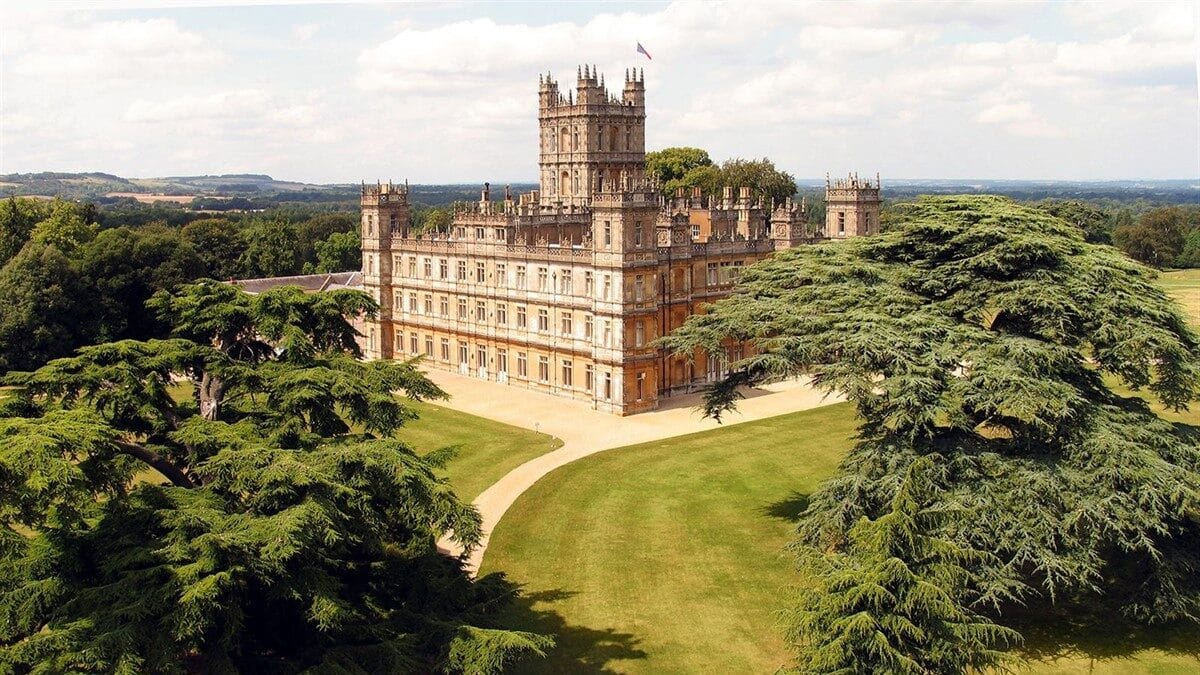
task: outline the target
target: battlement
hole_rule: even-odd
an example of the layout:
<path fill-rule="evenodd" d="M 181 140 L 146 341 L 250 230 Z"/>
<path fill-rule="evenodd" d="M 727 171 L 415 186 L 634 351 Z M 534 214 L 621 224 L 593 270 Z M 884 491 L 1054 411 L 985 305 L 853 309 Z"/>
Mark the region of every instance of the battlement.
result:
<path fill-rule="evenodd" d="M 580 106 L 586 107 L 588 112 L 601 112 L 611 114 L 629 114 L 633 112 L 644 112 L 645 99 L 644 74 L 635 69 L 626 69 L 624 88 L 619 95 L 610 92 L 605 83 L 605 77 L 592 65 L 577 66 L 577 82 L 574 90 L 560 91 L 559 84 L 550 73 L 539 74 L 539 109 L 543 112 L 554 110 L 562 114 L 579 114 L 586 111 Z"/>
<path fill-rule="evenodd" d="M 873 184 L 868 178 L 862 179 L 855 173 L 851 173 L 844 179 L 830 179 L 827 174 L 826 187 L 826 193 L 827 199 L 864 199 L 878 200 L 881 187 L 881 183 L 878 173 Z"/>
<path fill-rule="evenodd" d="M 402 185 L 394 185 L 390 179 L 387 183 L 377 182 L 374 186 L 362 182 L 361 189 L 361 205 L 375 205 L 382 202 L 407 203 L 408 191 L 407 181 Z"/>

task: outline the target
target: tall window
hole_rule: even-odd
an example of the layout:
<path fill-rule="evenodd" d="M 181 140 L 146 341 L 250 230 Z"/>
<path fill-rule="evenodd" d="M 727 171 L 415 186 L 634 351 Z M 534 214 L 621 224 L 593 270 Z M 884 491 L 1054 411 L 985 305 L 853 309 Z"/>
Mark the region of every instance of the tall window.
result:
<path fill-rule="evenodd" d="M 502 348 L 497 348 L 497 373 L 507 373 L 508 371 L 507 350 Z"/>
<path fill-rule="evenodd" d="M 634 292 L 634 299 L 639 302 L 644 299 L 644 275 L 635 275 Z"/>
<path fill-rule="evenodd" d="M 562 379 L 560 385 L 568 387 L 573 386 L 573 365 L 571 361 L 565 359 L 561 361 Z"/>
<path fill-rule="evenodd" d="M 612 246 L 612 230 L 610 221 L 603 221 L 603 242 L 605 247 L 608 248 Z"/>
<path fill-rule="evenodd" d="M 571 271 L 567 270 L 563 270 L 560 276 L 560 293 L 569 295 L 573 293 L 573 280 Z"/>
<path fill-rule="evenodd" d="M 612 399 L 613 388 L 612 381 L 612 377 L 611 373 L 607 371 L 603 373 L 603 399 L 611 401 Z"/>
<path fill-rule="evenodd" d="M 481 227 L 475 227 L 475 238 L 478 240 L 483 240 L 485 237 L 485 228 Z"/>
<path fill-rule="evenodd" d="M 637 400 L 640 401 L 644 399 L 645 393 L 645 385 L 646 373 L 642 372 L 637 375 L 636 381 L 637 385 Z"/>
<path fill-rule="evenodd" d="M 449 362 L 450 358 L 450 344 L 448 338 L 442 338 L 440 344 L 440 352 L 441 360 Z"/>
<path fill-rule="evenodd" d="M 635 334 L 634 347 L 643 347 L 645 340 L 645 332 L 644 321 L 638 320 L 635 324 Z"/>
<path fill-rule="evenodd" d="M 527 311 L 525 306 L 519 305 L 516 309 L 516 323 L 517 327 L 522 329 L 527 327 Z"/>
<path fill-rule="evenodd" d="M 408 259 L 408 277 L 416 277 L 416 259 L 414 255 Z"/>
<path fill-rule="evenodd" d="M 549 361 L 547 356 L 539 356 L 538 373 L 538 378 L 540 382 L 545 383 L 549 381 Z"/>
<path fill-rule="evenodd" d="M 838 232 L 844 234 L 845 230 L 845 224 L 846 216 L 845 212 L 838 212 L 837 223 L 838 221 Z"/>
<path fill-rule="evenodd" d="M 487 354 L 487 347 L 480 344 L 477 348 L 477 365 L 481 368 L 486 368 L 488 363 Z"/>
<path fill-rule="evenodd" d="M 612 336 L 612 324 L 611 320 L 605 320 L 603 327 L 603 336 L 602 344 L 607 347 L 611 346 Z"/>
<path fill-rule="evenodd" d="M 573 333 L 573 315 L 569 312 L 564 312 L 561 317 L 561 333 L 565 336 L 571 336 Z"/>
<path fill-rule="evenodd" d="M 711 262 L 707 264 L 707 273 L 706 277 L 707 285 L 712 286 L 718 285 L 718 263 Z"/>
<path fill-rule="evenodd" d="M 476 310 L 475 315 L 476 321 L 481 323 L 486 321 L 487 316 L 486 301 L 476 301 Z"/>
<path fill-rule="evenodd" d="M 458 319 L 462 320 L 466 320 L 468 316 L 467 300 L 464 298 L 459 298 L 457 305 L 457 315 Z"/>
<path fill-rule="evenodd" d="M 507 326 L 507 307 L 506 303 L 498 303 L 496 307 L 496 321 L 498 326 Z"/>
<path fill-rule="evenodd" d="M 439 279 L 444 280 L 448 279 L 448 259 L 439 259 Z"/>
<path fill-rule="evenodd" d="M 585 271 L 585 289 L 584 293 L 589 297 L 593 297 L 595 290 L 594 285 L 594 274 L 590 271 Z"/>
<path fill-rule="evenodd" d="M 594 330 L 593 331 L 593 327 L 594 321 L 592 315 L 587 315 L 584 319 L 584 337 L 590 341 L 592 339 Z"/>
<path fill-rule="evenodd" d="M 425 294 L 424 299 L 424 313 L 427 315 L 433 315 L 433 296 L 430 294 Z"/>
<path fill-rule="evenodd" d="M 448 308 L 448 296 L 441 296 L 439 300 L 439 313 L 441 317 L 447 317 L 449 313 Z"/>
<path fill-rule="evenodd" d="M 423 261 L 423 270 L 425 278 L 432 278 L 432 259 L 427 257 Z"/>
<path fill-rule="evenodd" d="M 522 352 L 518 352 L 517 357 L 517 375 L 521 378 L 528 378 L 528 373 L 527 360 L 526 353 Z"/>
<path fill-rule="evenodd" d="M 476 262 L 476 283 L 484 283 L 486 279 L 486 270 L 485 263 L 481 262 Z"/>
<path fill-rule="evenodd" d="M 610 274 L 604 274 L 603 288 L 602 299 L 606 300 L 610 299 L 612 288 L 612 278 Z"/>
<path fill-rule="evenodd" d="M 432 358 L 433 356 L 433 339 L 431 335 L 426 335 L 424 340 L 425 346 L 425 353 L 427 357 Z"/>
<path fill-rule="evenodd" d="M 548 268 L 544 267 L 539 267 L 538 272 L 537 291 L 546 291 L 548 287 Z"/>
<path fill-rule="evenodd" d="M 417 354 L 419 349 L 418 338 L 417 333 L 413 332 L 410 335 L 410 353 Z"/>
<path fill-rule="evenodd" d="M 516 268 L 516 289 L 526 289 L 526 266 L 522 265 L 518 265 Z"/>
<path fill-rule="evenodd" d="M 460 341 L 458 344 L 458 363 L 469 363 L 468 345 L 465 341 Z"/>
<path fill-rule="evenodd" d="M 499 287 L 506 287 L 508 282 L 507 279 L 507 263 L 496 263 L 496 282 Z"/>
<path fill-rule="evenodd" d="M 541 332 L 548 332 L 549 328 L 548 310 L 543 308 L 538 310 L 538 330 Z"/>
<path fill-rule="evenodd" d="M 415 293 L 408 293 L 408 308 L 410 312 L 415 313 L 417 312 L 417 297 Z"/>
<path fill-rule="evenodd" d="M 457 274 L 456 279 L 462 281 L 467 280 L 467 266 L 466 261 L 460 259 L 457 263 Z"/>
<path fill-rule="evenodd" d="M 639 221 L 635 222 L 634 233 L 634 242 L 635 246 L 641 246 L 643 242 L 643 224 Z"/>
<path fill-rule="evenodd" d="M 588 364 L 585 368 L 585 374 L 584 387 L 586 391 L 591 392 L 593 391 L 594 383 L 594 365 Z"/>

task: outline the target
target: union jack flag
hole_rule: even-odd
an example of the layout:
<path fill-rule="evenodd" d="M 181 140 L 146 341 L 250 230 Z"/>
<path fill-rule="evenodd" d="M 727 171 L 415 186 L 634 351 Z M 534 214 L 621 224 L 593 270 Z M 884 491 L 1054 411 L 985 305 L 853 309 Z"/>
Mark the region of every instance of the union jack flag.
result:
<path fill-rule="evenodd" d="M 648 60 L 652 60 L 651 56 L 646 50 L 639 42 L 637 46 L 636 52 L 642 54 L 646 56 Z"/>

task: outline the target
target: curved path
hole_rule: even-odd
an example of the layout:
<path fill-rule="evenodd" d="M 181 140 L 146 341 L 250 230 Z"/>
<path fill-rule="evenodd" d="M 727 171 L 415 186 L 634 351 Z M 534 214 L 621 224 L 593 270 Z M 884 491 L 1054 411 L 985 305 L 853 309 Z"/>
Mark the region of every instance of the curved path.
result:
<path fill-rule="evenodd" d="M 428 376 L 451 395 L 450 406 L 458 410 L 513 425 L 533 429 L 560 438 L 564 443 L 562 447 L 528 461 L 514 469 L 484 491 L 473 502 L 482 515 L 482 539 L 466 560 L 472 575 L 478 570 L 495 525 L 520 495 L 542 477 L 567 463 L 604 450 L 716 428 L 723 425 L 702 417 L 696 408 L 700 401 L 699 394 L 667 398 L 662 409 L 622 418 L 594 410 L 584 402 L 565 399 L 522 388 L 473 378 L 443 371 L 428 371 Z M 738 406 L 738 411 L 725 416 L 725 426 L 835 403 L 843 399 L 836 396 L 826 396 L 803 381 L 789 381 L 750 391 Z M 455 542 L 444 538 L 438 548 L 451 555 L 461 555 L 462 549 Z"/>

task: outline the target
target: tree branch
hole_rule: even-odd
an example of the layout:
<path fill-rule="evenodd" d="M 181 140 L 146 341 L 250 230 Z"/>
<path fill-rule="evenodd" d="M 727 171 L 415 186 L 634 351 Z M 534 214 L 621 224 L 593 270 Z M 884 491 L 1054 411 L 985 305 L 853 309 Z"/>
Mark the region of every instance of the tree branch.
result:
<path fill-rule="evenodd" d="M 122 453 L 132 456 L 151 466 L 172 482 L 176 486 L 188 488 L 196 488 L 196 483 L 191 479 L 178 467 L 156 453 L 142 446 L 132 443 L 118 440 L 114 443 Z"/>

